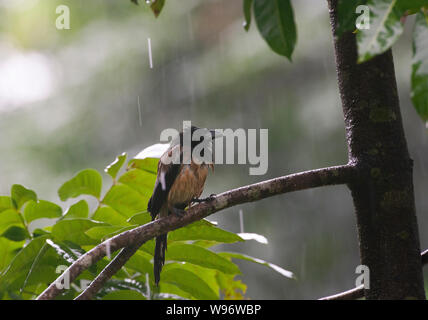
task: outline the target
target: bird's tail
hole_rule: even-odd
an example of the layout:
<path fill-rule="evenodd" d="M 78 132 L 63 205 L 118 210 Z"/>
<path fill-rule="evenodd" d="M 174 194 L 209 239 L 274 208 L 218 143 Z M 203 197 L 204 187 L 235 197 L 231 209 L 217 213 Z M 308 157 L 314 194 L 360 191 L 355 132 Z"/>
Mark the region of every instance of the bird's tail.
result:
<path fill-rule="evenodd" d="M 165 254 L 167 247 L 167 234 L 164 234 L 157 237 L 156 238 L 155 242 L 154 263 L 154 275 L 156 286 L 157 286 L 160 280 L 160 273 L 165 262 Z"/>

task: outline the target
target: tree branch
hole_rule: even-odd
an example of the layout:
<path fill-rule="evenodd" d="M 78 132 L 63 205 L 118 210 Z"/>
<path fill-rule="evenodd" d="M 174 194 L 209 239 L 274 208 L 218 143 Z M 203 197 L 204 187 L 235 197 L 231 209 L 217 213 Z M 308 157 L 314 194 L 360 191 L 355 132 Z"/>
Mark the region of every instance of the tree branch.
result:
<path fill-rule="evenodd" d="M 357 287 L 344 292 L 329 296 L 318 299 L 320 300 L 352 300 L 359 299 L 364 297 L 364 289 L 363 285 Z M 421 253 L 421 261 L 423 266 L 428 264 L 428 249 Z"/>
<path fill-rule="evenodd" d="M 355 167 L 351 164 L 339 166 L 330 167 L 303 172 L 280 177 L 227 191 L 218 195 L 211 201 L 192 206 L 183 217 L 171 215 L 117 235 L 101 243 L 83 255 L 65 270 L 63 274 L 38 296 L 36 300 L 48 300 L 53 299 L 64 290 L 55 285 L 65 277 L 69 278 L 70 284 L 77 278 L 79 274 L 104 257 L 109 252 L 113 252 L 125 247 L 132 247 L 121 252 L 131 253 L 132 249 L 157 236 L 174 230 L 206 217 L 216 212 L 235 205 L 256 201 L 276 195 L 296 191 L 330 185 L 347 184 L 358 178 Z M 109 264 L 108 268 L 112 270 L 119 269 L 125 262 L 125 253 Z M 101 284 L 114 274 L 107 270 L 94 281 Z M 86 293 L 81 293 L 83 299 Z"/>
<path fill-rule="evenodd" d="M 125 265 L 128 260 L 135 254 L 142 244 L 137 244 L 139 245 L 135 245 L 123 248 L 119 253 L 101 272 L 90 284 L 81 294 L 73 300 L 91 300 L 96 293 L 101 290 L 105 283 Z"/>
<path fill-rule="evenodd" d="M 365 286 L 361 285 L 357 287 L 344 292 L 329 296 L 318 299 L 320 300 L 354 300 L 359 299 L 364 297 L 364 287 Z"/>

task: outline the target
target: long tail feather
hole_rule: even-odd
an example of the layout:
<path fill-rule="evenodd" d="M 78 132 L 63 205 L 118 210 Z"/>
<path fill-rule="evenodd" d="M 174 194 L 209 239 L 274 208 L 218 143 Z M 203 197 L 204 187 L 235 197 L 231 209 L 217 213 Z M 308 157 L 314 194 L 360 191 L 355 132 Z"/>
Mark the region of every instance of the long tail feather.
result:
<path fill-rule="evenodd" d="M 159 285 L 158 284 L 160 280 L 160 273 L 165 262 L 165 254 L 167 247 L 167 234 L 164 234 L 157 237 L 156 238 L 155 242 L 154 263 L 154 276 L 156 285 Z"/>

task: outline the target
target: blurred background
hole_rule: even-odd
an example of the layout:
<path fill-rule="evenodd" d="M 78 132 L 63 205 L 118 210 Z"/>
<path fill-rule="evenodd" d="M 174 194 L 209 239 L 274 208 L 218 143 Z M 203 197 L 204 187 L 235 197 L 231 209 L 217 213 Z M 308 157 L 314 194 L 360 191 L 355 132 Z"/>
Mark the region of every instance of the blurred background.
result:
<path fill-rule="evenodd" d="M 298 40 L 292 63 L 272 52 L 259 34 L 254 21 L 248 33 L 243 30 L 242 0 L 167 1 L 159 18 L 155 18 L 143 0 L 138 7 L 127 0 L 0 0 L 0 194 L 9 194 L 11 185 L 17 182 L 36 191 L 40 198 L 60 203 L 57 193 L 59 186 L 79 170 L 90 167 L 101 171 L 121 153 L 126 152 L 132 157 L 144 148 L 158 142 L 161 130 L 171 127 L 181 129 L 183 119 L 201 127 L 218 128 L 269 128 L 269 169 L 264 176 L 249 176 L 249 165 L 220 165 L 208 179 L 205 194 L 215 193 L 278 176 L 348 162 L 342 112 L 337 89 L 333 49 L 326 1 L 293 0 L 298 31 Z M 287 194 L 229 209 L 211 216 L 224 229 L 240 232 L 239 210 L 243 210 L 245 232 L 260 233 L 268 238 L 268 246 L 254 241 L 226 246 L 220 249 L 237 251 L 267 260 L 295 272 L 298 280 L 287 279 L 265 267 L 244 262 L 240 264 L 243 280 L 248 286 L 246 297 L 252 299 L 312 299 L 352 288 L 356 278 L 355 269 L 359 262 L 357 235 L 351 196 L 345 186 L 338 186 Z M 412 19 L 408 19 L 405 34 L 393 49 L 405 129 L 411 155 L 415 162 L 415 193 L 422 249 L 428 248 L 428 132 L 410 102 L 411 33 Z M 57 6 L 62 4 L 70 8 L 70 30 L 58 30 L 55 26 Z M 149 62 L 148 37 L 151 43 L 153 66 Z"/>

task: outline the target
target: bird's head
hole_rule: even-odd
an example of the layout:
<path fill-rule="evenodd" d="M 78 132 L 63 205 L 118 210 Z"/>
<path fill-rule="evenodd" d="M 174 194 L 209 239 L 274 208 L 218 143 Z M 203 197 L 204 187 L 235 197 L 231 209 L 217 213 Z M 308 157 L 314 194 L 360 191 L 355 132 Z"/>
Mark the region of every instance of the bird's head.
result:
<path fill-rule="evenodd" d="M 180 145 L 180 150 L 189 150 L 188 156 L 191 156 L 193 161 L 197 163 L 211 163 L 211 167 L 214 159 L 213 154 L 213 140 L 224 136 L 216 130 L 210 130 L 205 128 L 201 128 L 194 126 L 185 128 L 182 132 L 181 131 L 171 144 L 170 149 L 174 149 L 174 146 Z"/>
<path fill-rule="evenodd" d="M 179 133 L 178 140 L 177 142 L 180 143 L 181 148 L 186 142 L 186 134 L 190 140 L 191 150 L 193 151 L 194 148 L 201 143 L 206 142 L 209 144 L 215 139 L 222 137 L 222 134 L 215 130 L 211 130 L 206 128 L 201 128 L 192 125 L 191 127 L 184 128 L 184 130 Z"/>

